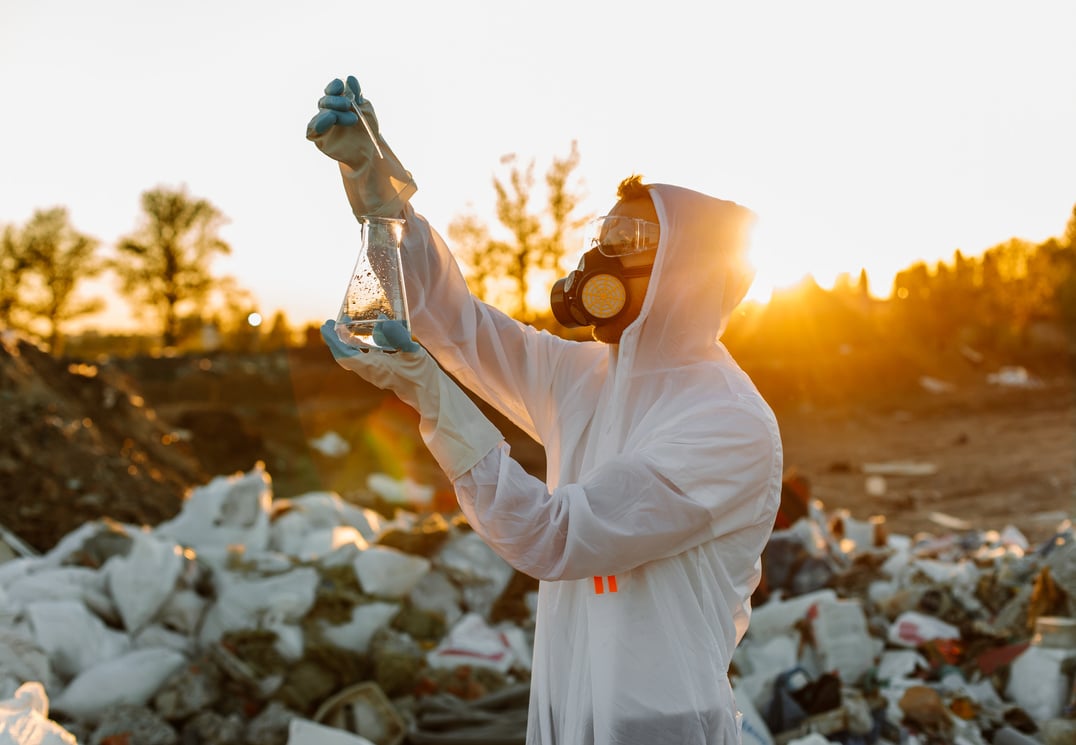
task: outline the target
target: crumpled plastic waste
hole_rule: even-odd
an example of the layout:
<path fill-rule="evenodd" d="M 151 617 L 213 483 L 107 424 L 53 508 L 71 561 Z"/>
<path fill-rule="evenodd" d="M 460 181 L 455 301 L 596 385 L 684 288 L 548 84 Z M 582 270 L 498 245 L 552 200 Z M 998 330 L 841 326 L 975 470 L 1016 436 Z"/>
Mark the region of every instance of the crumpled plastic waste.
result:
<path fill-rule="evenodd" d="M 385 743 L 383 733 L 406 725 L 408 742 L 524 741 L 535 592 L 458 518 L 397 509 L 392 519 L 326 491 L 274 500 L 268 475 L 260 466 L 247 473 L 218 478 L 191 492 L 178 516 L 154 528 L 103 521 L 82 525 L 42 556 L 16 556 L 0 563 L 0 717 L 23 728 L 16 745 L 52 745 L 141 725 L 175 735 L 175 741 L 203 741 L 207 732 L 230 732 L 250 743 Z M 947 532 L 906 536 L 889 533 L 881 517 L 860 518 L 802 499 L 795 517 L 775 532 L 763 558 L 763 578 L 746 637 L 735 651 L 730 672 L 746 743 L 765 745 L 800 743 L 990 742 L 1001 735 L 1064 743 L 1076 718 L 1073 682 L 1076 657 L 1076 539 L 1071 522 L 1062 518 L 1051 538 L 1036 546 L 1011 525 L 991 532 L 946 527 Z M 392 717 L 362 724 L 356 687 L 366 685 L 389 705 Z M 506 595 L 522 593 L 511 606 L 523 615 L 503 616 Z M 333 702 L 337 714 L 318 722 L 318 712 Z"/>

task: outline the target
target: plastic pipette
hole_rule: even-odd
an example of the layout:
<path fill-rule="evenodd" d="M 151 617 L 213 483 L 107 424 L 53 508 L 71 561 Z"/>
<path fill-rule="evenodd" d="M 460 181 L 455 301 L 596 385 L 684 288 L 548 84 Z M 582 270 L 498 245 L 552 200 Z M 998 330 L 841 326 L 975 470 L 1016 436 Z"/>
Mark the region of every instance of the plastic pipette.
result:
<path fill-rule="evenodd" d="M 372 141 L 378 156 L 383 159 L 384 155 L 379 145 L 378 140 L 362 111 L 356 101 L 355 94 L 345 82 L 343 95 L 348 98 L 351 103 L 352 108 L 365 128 Z"/>

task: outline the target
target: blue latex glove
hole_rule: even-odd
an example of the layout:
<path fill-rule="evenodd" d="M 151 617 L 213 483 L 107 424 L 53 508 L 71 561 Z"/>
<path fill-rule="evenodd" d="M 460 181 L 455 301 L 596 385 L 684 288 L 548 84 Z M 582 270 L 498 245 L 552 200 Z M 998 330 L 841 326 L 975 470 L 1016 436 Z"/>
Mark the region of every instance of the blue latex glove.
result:
<path fill-rule="evenodd" d="M 369 215 L 396 217 L 401 214 L 406 203 L 417 190 L 414 180 L 381 136 L 372 103 L 363 97 L 357 78 L 348 75 L 345 83 L 338 78 L 333 80 L 324 88 L 325 94 L 318 102 L 318 112 L 307 124 L 306 138 L 315 143 L 319 150 L 339 163 L 345 189 L 354 214 L 359 217 Z"/>
<path fill-rule="evenodd" d="M 411 339 L 407 327 L 399 321 L 387 321 L 377 341 L 398 351 L 378 353 L 374 347 L 352 345 L 339 338 L 337 321 L 328 320 L 321 326 L 321 334 L 339 366 L 353 372 L 378 388 L 394 392 L 399 399 L 416 410 L 420 416 L 420 433 L 430 452 L 448 476 L 454 480 L 470 469 L 504 438 L 451 378 L 445 374 L 425 349 Z"/>
<path fill-rule="evenodd" d="M 331 319 L 326 321 L 321 328 L 321 334 L 338 363 L 342 357 L 352 357 L 372 350 L 414 352 L 421 348 L 419 344 L 413 340 L 407 327 L 400 321 L 390 320 L 382 313 L 383 322 L 374 328 L 373 337 L 376 347 L 370 347 L 359 342 L 349 344 L 342 340 L 336 330 L 337 322 Z M 350 320 L 348 316 L 343 316 L 342 323 L 346 324 Z"/>
<path fill-rule="evenodd" d="M 359 119 L 353 108 L 353 103 L 361 106 L 364 101 L 358 81 L 354 76 L 348 76 L 346 84 L 339 79 L 333 79 L 324 89 L 325 95 L 318 102 L 319 111 L 308 124 L 308 131 L 318 135 L 323 134 L 334 126 L 353 126 L 359 123 Z"/>

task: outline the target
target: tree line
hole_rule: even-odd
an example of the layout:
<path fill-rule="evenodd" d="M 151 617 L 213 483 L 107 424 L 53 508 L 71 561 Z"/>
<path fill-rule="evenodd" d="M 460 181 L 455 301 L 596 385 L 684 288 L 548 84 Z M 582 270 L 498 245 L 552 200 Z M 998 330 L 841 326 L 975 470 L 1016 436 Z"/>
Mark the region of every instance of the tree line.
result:
<path fill-rule="evenodd" d="M 190 195 L 185 187 L 158 186 L 141 194 L 141 214 L 135 228 L 116 242 L 116 258 L 101 257 L 99 240 L 75 228 L 65 206 L 37 209 L 24 226 L 5 225 L 0 236 L 0 327 L 19 329 L 43 338 L 56 356 L 63 352 L 66 330 L 73 322 L 102 310 L 105 304 L 101 298 L 83 299 L 77 291 L 84 283 L 111 271 L 117 278 L 119 289 L 150 327 L 156 327 L 162 346 L 173 348 L 189 328 L 191 318 L 200 318 L 206 302 L 212 295 L 249 298 L 249 294 L 237 286 L 233 278 L 213 276 L 211 265 L 214 257 L 231 253 L 231 248 L 218 234 L 225 221 L 223 213 L 208 200 Z"/>
<path fill-rule="evenodd" d="M 180 188 L 159 186 L 142 193 L 139 225 L 116 242 L 116 259 L 101 258 L 98 240 L 75 229 L 64 207 L 37 210 L 24 226 L 5 225 L 0 236 L 0 326 L 23 329 L 46 340 L 56 355 L 63 351 L 65 330 L 75 321 L 102 310 L 100 298 L 82 299 L 75 289 L 84 281 L 112 271 L 118 279 L 120 292 L 155 325 L 160 347 L 205 348 L 200 333 L 228 326 L 224 347 L 272 349 L 293 343 L 285 314 L 277 312 L 265 331 L 245 322 L 254 300 L 233 278 L 213 275 L 212 259 L 232 251 L 218 233 L 226 218 L 213 204 Z M 914 338 L 935 348 L 955 344 L 1013 352 L 1053 338 L 1054 347 L 1066 346 L 1076 332 L 1076 205 L 1062 234 L 1038 244 L 1013 238 L 970 257 L 956 250 L 951 261 L 919 262 L 898 273 L 887 298 L 871 295 L 865 270 L 854 280 L 847 274 L 832 288 L 776 297 L 762 310 L 741 311 L 731 322 L 726 335 L 736 345 L 755 348 L 804 343 L 826 333 L 835 338 Z M 534 158 L 524 163 L 514 154 L 506 155 L 492 181 L 497 225 L 488 225 L 469 209 L 452 220 L 446 230 L 473 293 L 517 318 L 569 338 L 585 338 L 586 330 L 560 328 L 543 303 L 531 300 L 532 288 L 544 288 L 566 269 L 562 262 L 577 251 L 571 241 L 590 215 L 577 214 L 585 193 L 576 172 L 580 158 L 575 141 L 565 156 L 553 158 L 538 190 Z M 316 340 L 316 331 L 307 330 L 306 338 Z"/>
<path fill-rule="evenodd" d="M 1075 205 L 1062 234 L 1038 243 L 1012 238 L 987 249 L 979 256 L 966 256 L 957 249 L 950 261 L 940 261 L 931 267 L 923 262 L 916 263 L 896 275 L 890 299 L 893 305 L 892 321 L 936 347 L 955 342 L 972 347 L 1019 353 L 1037 346 L 1066 347 L 1076 339 L 1076 209 Z"/>

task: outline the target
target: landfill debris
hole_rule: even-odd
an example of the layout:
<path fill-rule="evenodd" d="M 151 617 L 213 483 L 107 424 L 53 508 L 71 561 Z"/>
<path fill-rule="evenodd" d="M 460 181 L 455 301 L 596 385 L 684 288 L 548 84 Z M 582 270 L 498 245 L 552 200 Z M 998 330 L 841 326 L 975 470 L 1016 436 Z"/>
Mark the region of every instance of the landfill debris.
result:
<path fill-rule="evenodd" d="M 274 500 L 268 473 L 260 465 L 248 472 L 218 478 L 189 492 L 178 515 L 152 528 L 103 520 L 84 523 L 42 555 L 19 555 L 0 563 L 0 732 L 19 732 L 14 745 L 136 742 L 156 744 L 243 742 L 249 745 L 421 745 L 425 743 L 525 742 L 536 584 L 501 561 L 458 516 L 398 509 L 392 518 L 324 491 Z M 857 519 L 844 510 L 826 511 L 801 478 L 782 495 L 783 520 L 766 547 L 748 635 L 735 651 L 730 671 L 745 743 L 764 745 L 835 742 L 858 745 L 910 743 L 1072 742 L 1076 712 L 1076 538 L 1069 516 L 1059 515 L 1052 538 L 1035 547 L 1012 525 L 980 532 L 957 520 L 932 520 L 943 532 L 905 536 L 890 532 L 881 516 Z M 414 496 L 413 486 L 383 478 L 381 495 Z M 878 463 L 887 475 L 916 469 Z"/>
<path fill-rule="evenodd" d="M 867 474 L 886 476 L 928 476 L 937 473 L 938 468 L 935 464 L 927 462 L 907 461 L 891 461 L 893 462 L 868 463 L 862 464 L 862 471 Z"/>
<path fill-rule="evenodd" d="M 921 387 L 928 392 L 934 394 L 941 394 L 950 392 L 954 390 L 956 386 L 950 382 L 927 376 L 920 376 L 919 381 Z"/>
<path fill-rule="evenodd" d="M 399 745 L 406 736 L 406 726 L 402 718 L 376 683 L 366 681 L 346 688 L 323 702 L 313 717 L 315 722 L 352 732 L 369 740 L 376 745 Z"/>
<path fill-rule="evenodd" d="M 35 549 L 25 542 L 16 534 L 8 529 L 2 524 L 0 524 L 0 563 L 18 557 L 27 557 L 39 555 Z"/>
<path fill-rule="evenodd" d="M 1028 388 L 1043 386 L 1043 382 L 1035 378 L 1031 375 L 1027 369 L 1021 366 L 1003 366 L 996 372 L 987 374 L 987 382 L 991 384 L 1005 387 Z"/>
<path fill-rule="evenodd" d="M 350 444 L 341 436 L 337 432 L 329 431 L 318 437 L 308 441 L 310 447 L 325 456 L 334 458 L 344 456 L 350 452 Z"/>
<path fill-rule="evenodd" d="M 435 491 L 433 487 L 418 483 L 409 478 L 396 479 L 386 474 L 375 473 L 368 476 L 367 481 L 367 488 L 390 504 L 423 506 L 428 504 L 432 501 Z"/>

